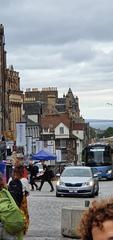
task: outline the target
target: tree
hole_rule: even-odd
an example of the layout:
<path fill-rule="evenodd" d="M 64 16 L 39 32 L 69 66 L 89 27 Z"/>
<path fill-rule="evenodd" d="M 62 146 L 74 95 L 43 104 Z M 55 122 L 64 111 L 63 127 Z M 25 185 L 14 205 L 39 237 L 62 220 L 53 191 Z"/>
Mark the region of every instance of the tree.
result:
<path fill-rule="evenodd" d="M 104 137 L 109 137 L 113 136 L 113 127 L 110 127 L 106 129 L 104 133 Z"/>
<path fill-rule="evenodd" d="M 99 134 L 98 135 L 99 139 L 100 138 L 106 137 L 105 138 L 113 136 L 113 127 L 108 127 L 103 133 Z"/>

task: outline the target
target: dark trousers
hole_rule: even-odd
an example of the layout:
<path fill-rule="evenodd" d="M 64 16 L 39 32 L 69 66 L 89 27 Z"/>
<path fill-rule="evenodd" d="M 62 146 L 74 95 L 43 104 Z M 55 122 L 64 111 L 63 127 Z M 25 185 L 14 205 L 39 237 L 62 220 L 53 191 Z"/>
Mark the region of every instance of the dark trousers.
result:
<path fill-rule="evenodd" d="M 34 190 L 34 186 L 35 186 L 37 190 L 38 186 L 35 181 L 36 178 L 34 176 L 30 176 L 30 183 L 33 191 Z"/>
<path fill-rule="evenodd" d="M 40 185 L 39 190 L 41 190 L 44 183 L 44 182 L 48 182 L 51 187 L 51 190 L 55 190 L 54 189 L 53 185 L 50 179 L 46 179 L 42 178 L 41 180 L 41 184 Z"/>

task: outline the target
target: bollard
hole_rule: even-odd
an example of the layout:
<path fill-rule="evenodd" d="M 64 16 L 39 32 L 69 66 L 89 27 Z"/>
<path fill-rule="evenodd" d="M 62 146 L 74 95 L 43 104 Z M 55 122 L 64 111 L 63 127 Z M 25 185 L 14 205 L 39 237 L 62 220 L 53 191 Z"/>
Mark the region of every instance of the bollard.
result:
<path fill-rule="evenodd" d="M 86 207 L 81 207 L 77 206 L 79 207 L 66 207 L 62 209 L 61 220 L 61 233 L 64 237 L 77 238 L 79 239 L 80 238 L 77 234 L 77 227 L 80 221 L 81 217 L 81 216 L 86 209 Z"/>
<path fill-rule="evenodd" d="M 85 207 L 89 207 L 90 203 L 90 201 L 89 200 L 85 200 Z"/>

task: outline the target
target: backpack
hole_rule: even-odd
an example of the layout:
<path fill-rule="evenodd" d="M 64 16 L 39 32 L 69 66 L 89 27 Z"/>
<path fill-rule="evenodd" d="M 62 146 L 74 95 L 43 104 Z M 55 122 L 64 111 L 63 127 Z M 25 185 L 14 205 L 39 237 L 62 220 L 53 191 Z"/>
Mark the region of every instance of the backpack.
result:
<path fill-rule="evenodd" d="M 8 189 L 10 193 L 15 201 L 18 207 L 22 206 L 21 205 L 21 204 L 23 197 L 23 190 L 22 183 L 20 179 L 14 178 L 16 179 L 11 180 L 9 184 Z"/>
<path fill-rule="evenodd" d="M 7 232 L 12 235 L 17 235 L 18 237 L 18 239 L 24 239 L 19 237 L 20 235 L 21 237 L 24 228 L 25 222 L 23 213 L 21 211 L 16 204 L 9 191 L 4 188 L 0 191 L 0 220 L 2 223 L 6 231 Z"/>

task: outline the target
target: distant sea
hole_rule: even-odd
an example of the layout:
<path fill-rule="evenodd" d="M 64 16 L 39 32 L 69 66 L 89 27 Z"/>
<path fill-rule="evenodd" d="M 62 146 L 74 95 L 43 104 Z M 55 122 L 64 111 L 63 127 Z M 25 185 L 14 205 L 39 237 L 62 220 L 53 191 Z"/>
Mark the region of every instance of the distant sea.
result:
<path fill-rule="evenodd" d="M 89 125 L 94 128 L 97 129 L 105 130 L 109 127 L 113 127 L 113 120 L 108 120 L 94 119 L 85 119 L 85 122 L 89 122 Z"/>

